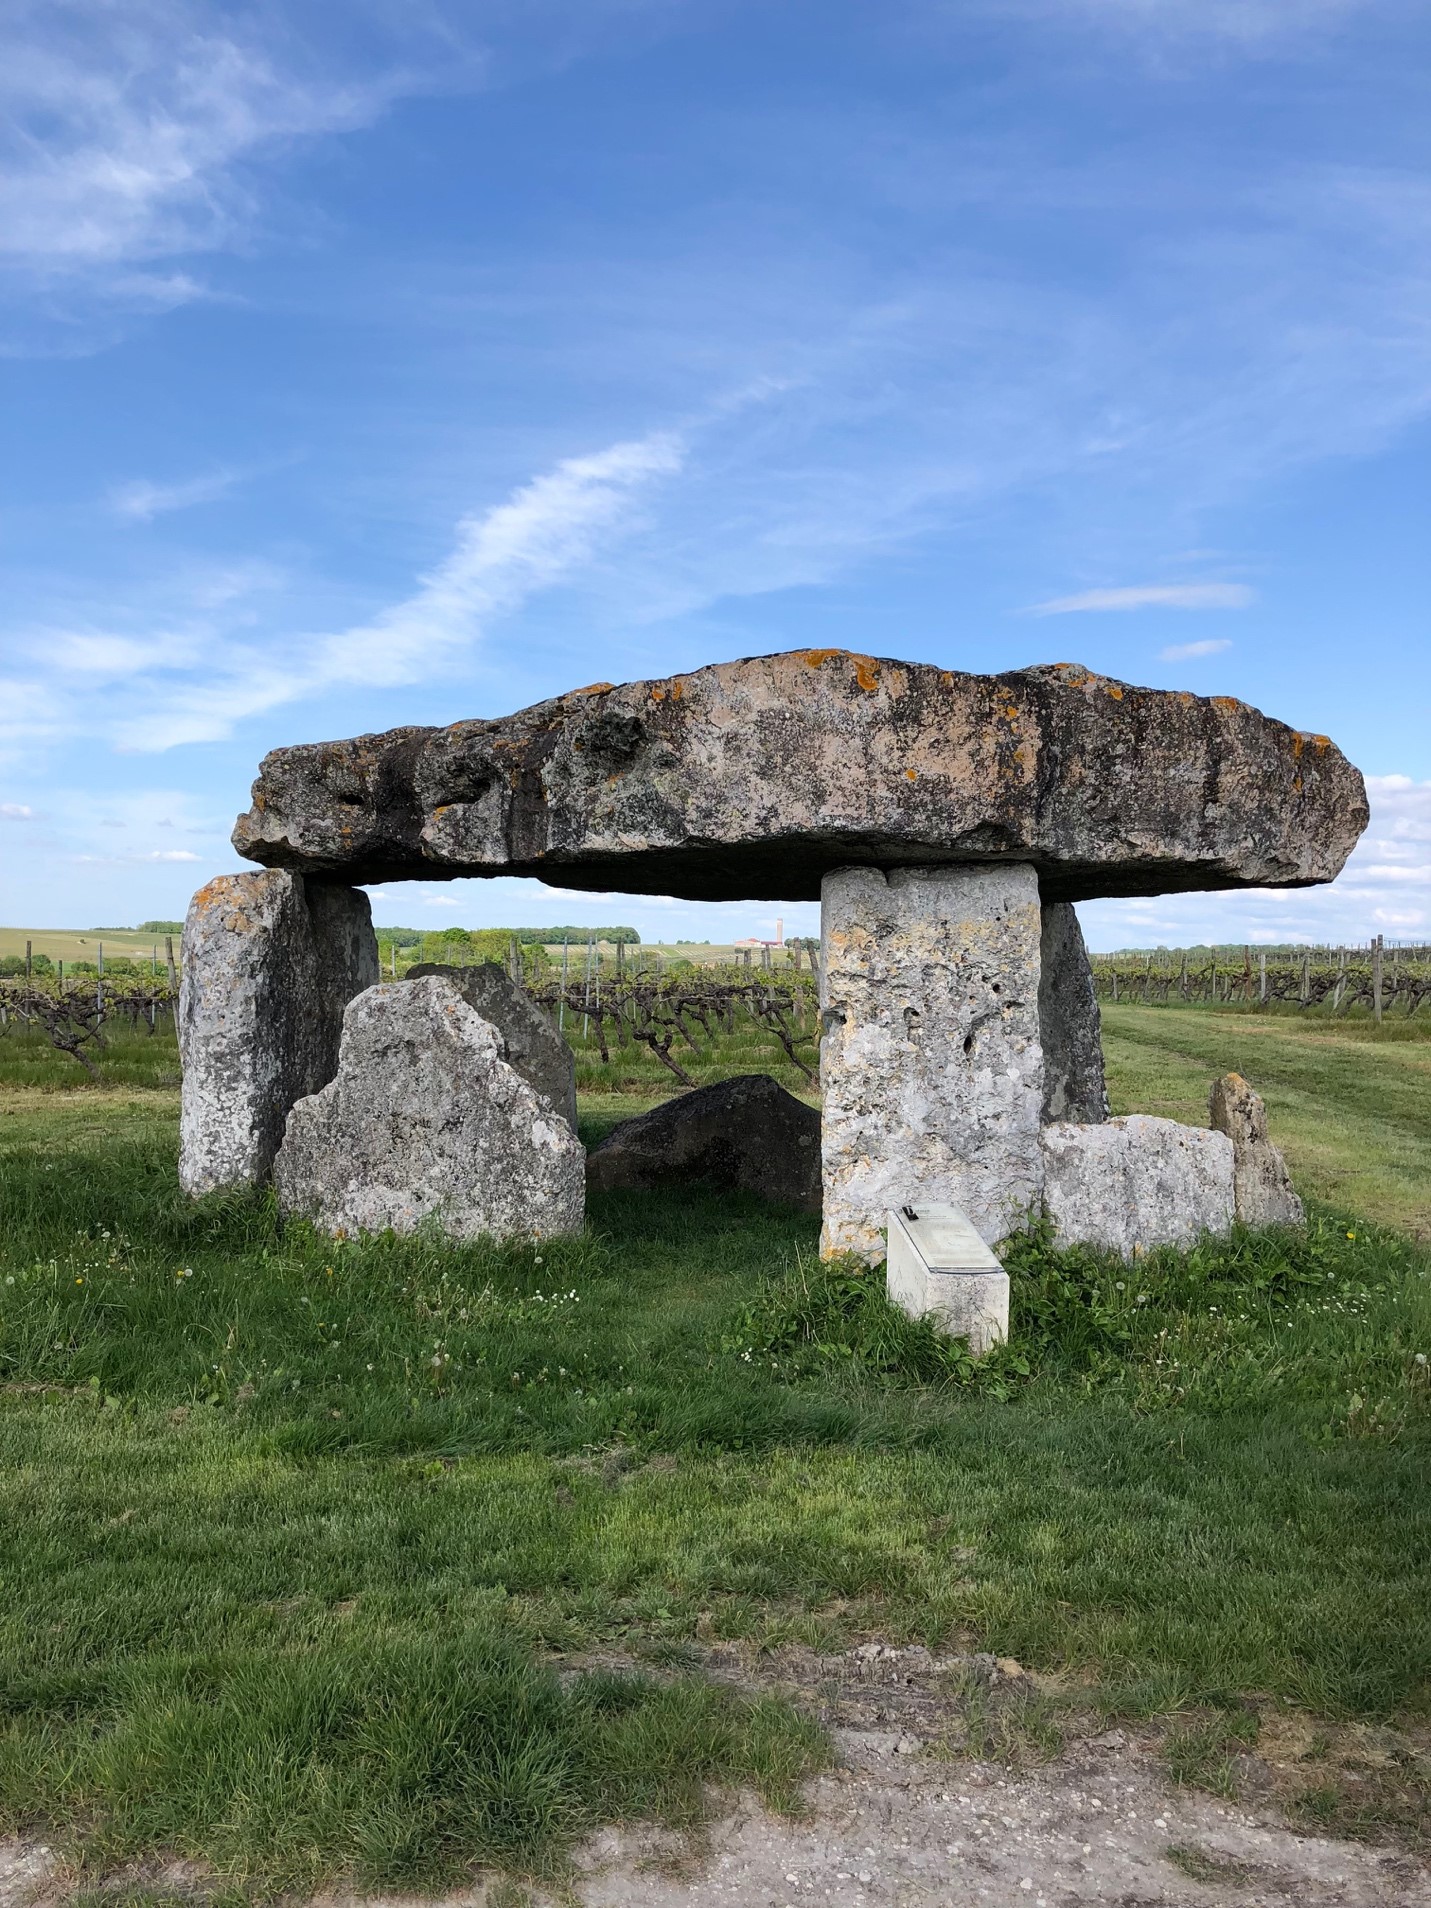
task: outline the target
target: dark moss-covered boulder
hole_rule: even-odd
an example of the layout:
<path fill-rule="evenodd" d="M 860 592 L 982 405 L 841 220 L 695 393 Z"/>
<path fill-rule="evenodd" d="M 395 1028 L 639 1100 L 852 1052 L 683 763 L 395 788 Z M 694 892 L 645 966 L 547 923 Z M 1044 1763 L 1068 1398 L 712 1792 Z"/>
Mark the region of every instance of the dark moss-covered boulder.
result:
<path fill-rule="evenodd" d="M 817 1214 L 821 1203 L 820 1114 L 767 1075 L 746 1075 L 680 1095 L 646 1113 L 619 1123 L 587 1157 L 587 1191 L 646 1190 L 698 1183 L 729 1191 L 739 1190 Z"/>

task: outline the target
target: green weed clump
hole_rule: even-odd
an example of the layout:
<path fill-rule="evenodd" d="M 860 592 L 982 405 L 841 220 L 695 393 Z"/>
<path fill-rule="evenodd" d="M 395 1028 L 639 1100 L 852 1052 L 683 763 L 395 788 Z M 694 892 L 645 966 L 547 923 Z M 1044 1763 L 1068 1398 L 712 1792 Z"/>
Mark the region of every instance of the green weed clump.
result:
<path fill-rule="evenodd" d="M 78 1820 L 80 1861 L 101 1872 L 161 1849 L 203 1861 L 217 1874 L 263 1892 L 312 1888 L 336 1870 L 360 1887 L 441 1890 L 482 1868 L 551 1875 L 578 1834 L 631 1815 L 688 1828 L 705 1817 L 710 1784 L 750 1783 L 775 1807 L 790 1807 L 798 1780 L 827 1759 L 820 1733 L 778 1703 L 748 1700 L 704 1682 L 597 1672 L 564 1680 L 494 1624 L 443 1636 L 376 1637 L 359 1625 L 359 1635 L 301 1652 L 259 1646 L 204 1655 L 176 1652 L 132 1660 L 123 1670 L 11 1679 L 4 1695 L 11 1720 L 0 1742 L 0 1822 L 9 1827 Z"/>
<path fill-rule="evenodd" d="M 1424 1255 L 1403 1239 L 1318 1214 L 1307 1227 L 1254 1233 L 1239 1227 L 1229 1239 L 1205 1237 L 1189 1250 L 1159 1249 L 1130 1263 L 1086 1247 L 1056 1247 L 1046 1226 L 1034 1225 L 1004 1242 L 1003 1261 L 1010 1276 L 1010 1340 L 976 1361 L 964 1340 L 942 1335 L 927 1319 L 911 1320 L 885 1297 L 884 1272 L 852 1257 L 814 1264 L 800 1256 L 792 1269 L 768 1281 L 731 1321 L 722 1349 L 793 1383 L 851 1378 L 883 1384 L 973 1388 L 1000 1400 L 1034 1379 L 1127 1395 L 1142 1410 L 1196 1404 L 1218 1410 L 1244 1408 L 1269 1399 L 1335 1403 L 1325 1429 L 1392 1437 L 1431 1405 L 1431 1371 L 1421 1343 L 1431 1329 L 1431 1276 Z"/>

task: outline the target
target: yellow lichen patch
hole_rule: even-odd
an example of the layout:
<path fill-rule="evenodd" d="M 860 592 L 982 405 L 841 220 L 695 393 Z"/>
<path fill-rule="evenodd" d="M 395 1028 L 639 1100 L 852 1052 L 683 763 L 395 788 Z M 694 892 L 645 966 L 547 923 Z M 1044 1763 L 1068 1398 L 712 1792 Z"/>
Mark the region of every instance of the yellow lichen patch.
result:
<path fill-rule="evenodd" d="M 1214 707 L 1231 712 L 1238 712 L 1244 707 L 1237 698 L 1217 696 L 1210 699 Z"/>
<path fill-rule="evenodd" d="M 1292 750 L 1294 759 L 1299 759 L 1304 751 L 1306 737 L 1300 732 L 1294 732 L 1292 740 Z"/>
<path fill-rule="evenodd" d="M 1117 700 L 1122 700 L 1124 693 L 1122 686 L 1113 682 L 1108 682 L 1105 686 L 1110 697 Z"/>
<path fill-rule="evenodd" d="M 1324 735 L 1315 734 L 1310 737 L 1313 746 L 1320 752 L 1324 752 L 1332 747 L 1331 739 Z"/>
<path fill-rule="evenodd" d="M 661 688 L 653 686 L 650 691 L 651 700 L 658 703 L 663 702 L 666 698 L 667 692 Z"/>
<path fill-rule="evenodd" d="M 431 819 L 438 820 L 455 804 L 440 804 L 432 810 Z"/>
<path fill-rule="evenodd" d="M 1003 713 L 1006 719 L 1012 722 L 1018 720 L 1019 711 L 1016 704 L 1010 703 L 1004 707 Z"/>
<path fill-rule="evenodd" d="M 917 773 L 914 769 L 910 768 L 905 771 L 906 779 L 912 782 L 917 780 Z"/>
<path fill-rule="evenodd" d="M 601 681 L 570 691 L 565 699 L 581 696 L 586 696 L 608 692 L 615 686 L 609 682 Z"/>
<path fill-rule="evenodd" d="M 878 688 L 879 678 L 878 664 L 871 658 L 860 656 L 853 657 L 856 680 L 860 688 L 867 693 L 872 693 Z"/>
<path fill-rule="evenodd" d="M 671 680 L 670 689 L 670 696 L 673 701 L 679 701 L 683 693 L 683 685 L 680 678 L 676 678 Z"/>
<path fill-rule="evenodd" d="M 836 648 L 810 649 L 804 653 L 804 660 L 809 667 L 817 668 L 833 658 L 844 655 L 848 653 Z"/>

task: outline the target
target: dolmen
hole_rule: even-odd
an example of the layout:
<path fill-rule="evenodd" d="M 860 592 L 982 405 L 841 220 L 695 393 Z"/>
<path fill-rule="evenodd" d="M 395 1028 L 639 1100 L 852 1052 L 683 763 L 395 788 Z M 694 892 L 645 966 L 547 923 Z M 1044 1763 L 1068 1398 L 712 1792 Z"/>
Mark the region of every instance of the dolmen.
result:
<path fill-rule="evenodd" d="M 348 1002 L 374 985 L 376 956 L 361 883 L 525 874 L 568 888 L 648 892 L 701 900 L 821 898 L 822 1252 L 882 1258 L 888 1212 L 908 1203 L 957 1206 L 991 1245 L 1046 1208 L 1060 1236 L 1132 1251 L 1226 1227 L 1251 1194 L 1237 1166 L 1237 1134 L 1150 1119 L 1108 1121 L 1093 983 L 1072 903 L 1089 897 L 1306 885 L 1333 880 L 1368 821 L 1363 778 L 1326 737 L 1296 731 L 1235 699 L 1134 687 L 1067 663 L 982 676 L 822 648 L 731 662 L 656 681 L 592 685 L 509 716 L 276 750 L 266 758 L 233 842 L 262 872 L 222 878 L 197 896 L 185 934 L 183 1180 L 194 1192 L 268 1177 L 294 1102 L 322 1092 L 339 1064 L 335 1033 Z"/>

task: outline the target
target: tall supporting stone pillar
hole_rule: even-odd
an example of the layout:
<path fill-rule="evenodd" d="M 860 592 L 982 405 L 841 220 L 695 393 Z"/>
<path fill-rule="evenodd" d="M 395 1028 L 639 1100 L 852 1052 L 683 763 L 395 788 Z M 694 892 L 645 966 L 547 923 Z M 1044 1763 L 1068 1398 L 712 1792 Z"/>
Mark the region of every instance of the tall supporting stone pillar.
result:
<path fill-rule="evenodd" d="M 1108 1105 L 1101 1038 L 1101 1019 L 1086 949 L 1076 911 L 1069 903 L 1046 903 L 1042 910 L 1039 995 L 1040 1036 L 1044 1063 L 1044 1121 L 1099 1125 L 1108 1119 Z"/>
<path fill-rule="evenodd" d="M 849 868 L 828 874 L 822 886 L 823 1255 L 854 1251 L 874 1262 L 883 1257 L 887 1210 L 921 1202 L 958 1205 L 990 1245 L 1016 1226 L 1041 1195 L 1043 1166 L 1039 1140 L 1044 1075 L 1039 1033 L 1040 905 L 1036 872 L 1022 863 L 891 869 Z"/>
<path fill-rule="evenodd" d="M 344 1008 L 349 1000 L 381 978 L 368 897 L 352 888 L 278 870 L 217 877 L 195 895 L 185 922 L 178 1033 L 183 1067 L 179 1177 L 190 1195 L 261 1183 L 267 1178 L 293 1103 L 327 1085 L 336 1074 Z"/>

